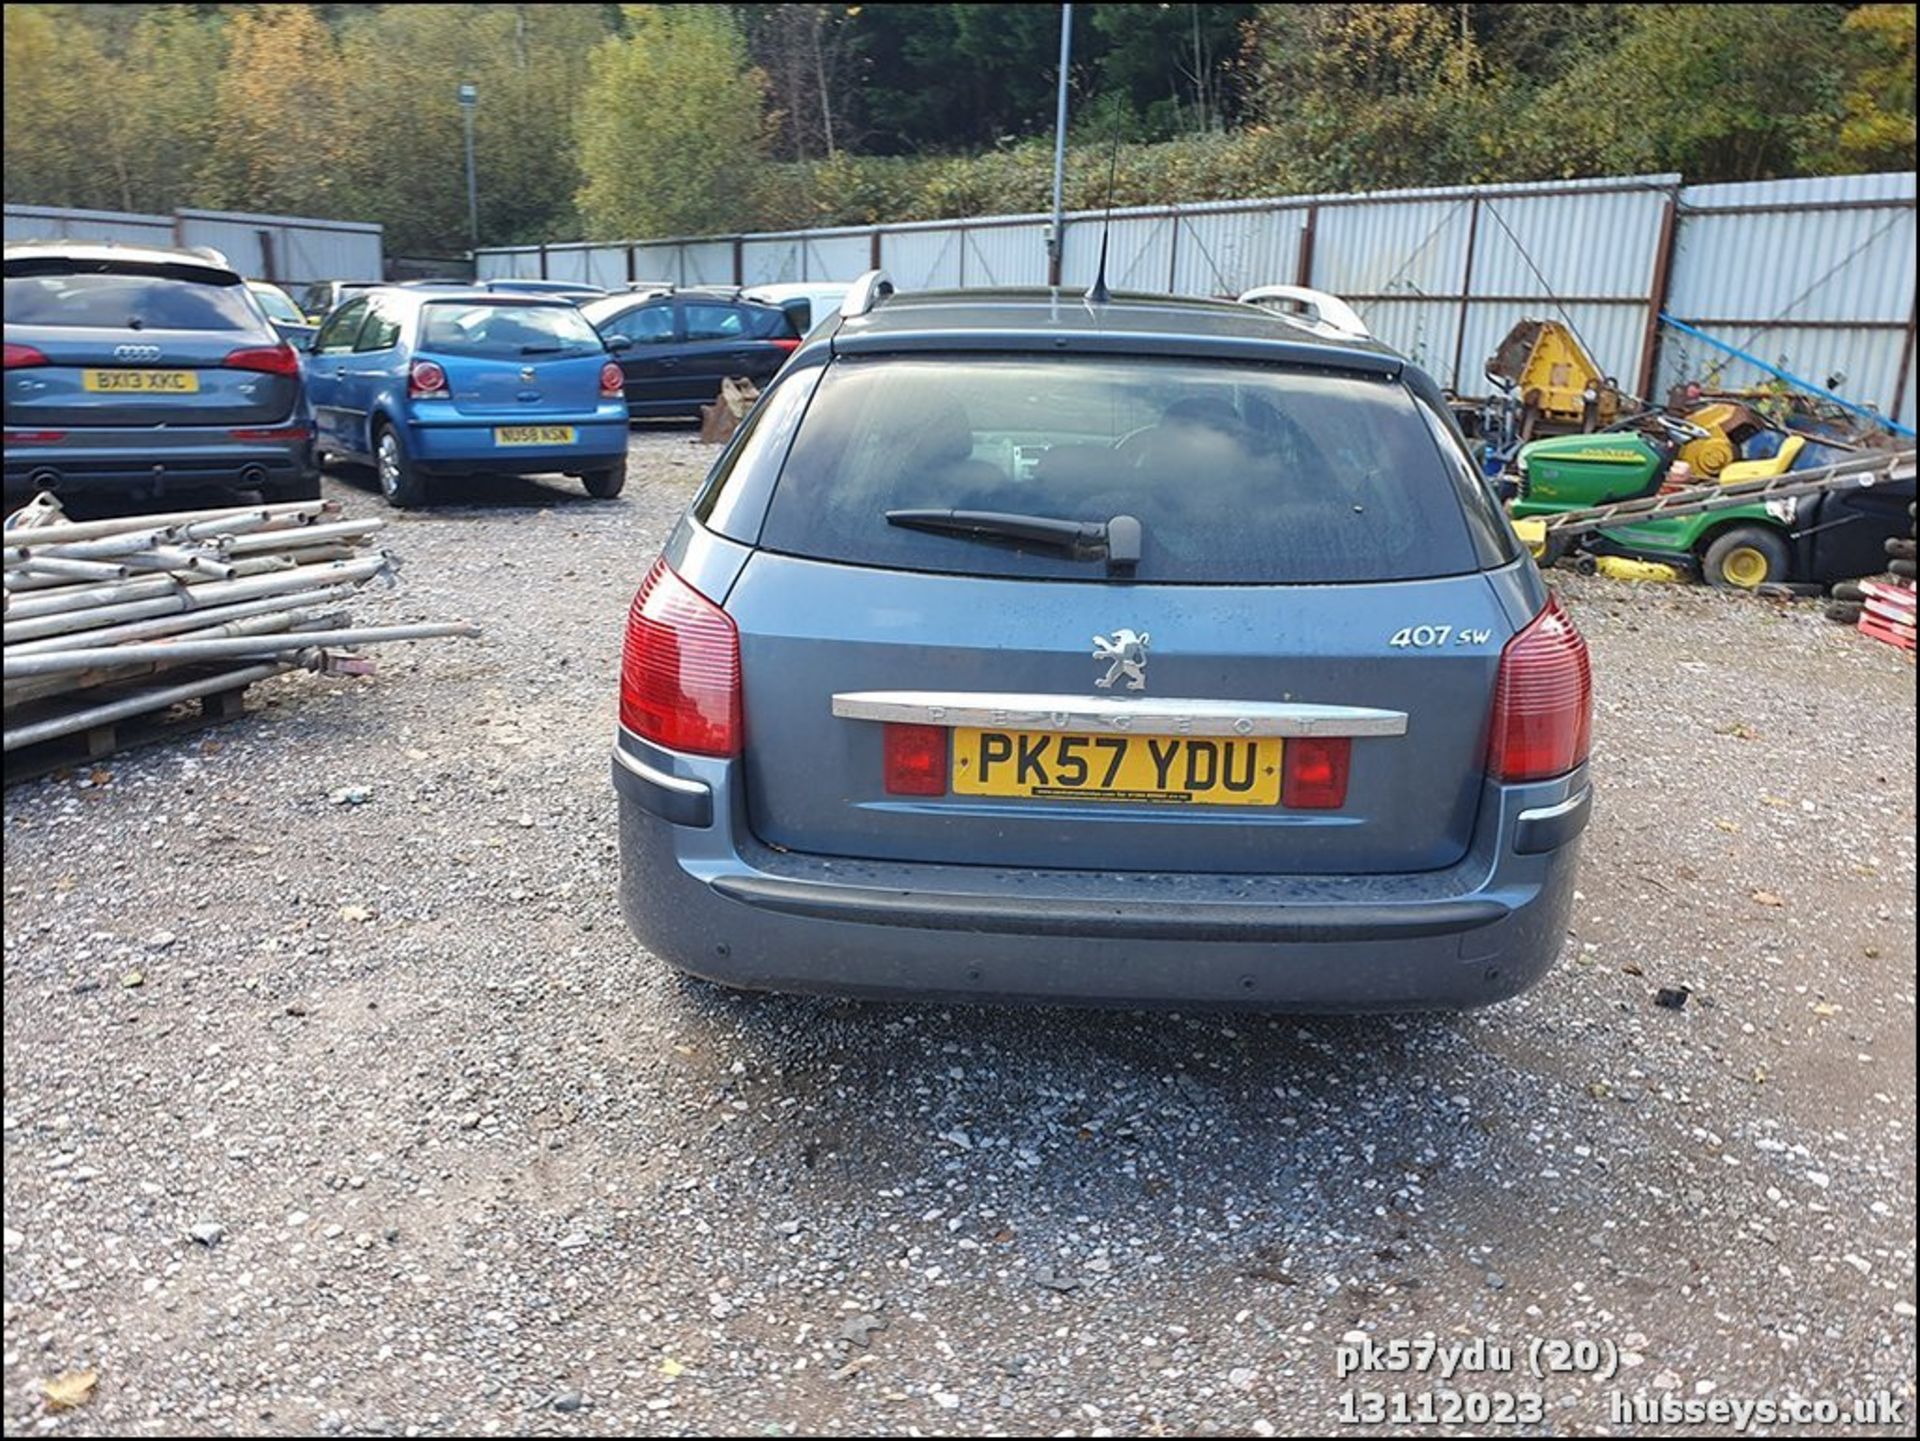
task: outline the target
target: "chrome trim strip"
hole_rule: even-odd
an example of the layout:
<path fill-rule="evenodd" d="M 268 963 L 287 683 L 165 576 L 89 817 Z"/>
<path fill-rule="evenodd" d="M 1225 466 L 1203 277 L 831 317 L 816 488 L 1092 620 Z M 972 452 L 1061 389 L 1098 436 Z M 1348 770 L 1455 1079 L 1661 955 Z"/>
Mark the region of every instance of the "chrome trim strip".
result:
<path fill-rule="evenodd" d="M 615 746 L 614 757 L 624 768 L 642 779 L 674 792 L 691 796 L 708 796 L 711 792 L 709 786 L 704 782 L 682 778 L 659 770 L 627 752 L 623 747 Z"/>
<path fill-rule="evenodd" d="M 1403 711 L 1287 702 L 1194 700 L 1173 698 L 1101 698 L 1071 695 L 914 691 L 865 691 L 834 694 L 831 713 L 840 718 L 944 725 L 1067 731 L 1082 730 L 1209 736 L 1395 736 L 1405 734 L 1409 718 Z"/>
<path fill-rule="evenodd" d="M 1518 823 L 1537 823 L 1557 820 L 1576 811 L 1589 802 L 1589 788 L 1584 786 L 1579 791 L 1561 802 L 1548 806 L 1521 811 L 1516 818 Z"/>

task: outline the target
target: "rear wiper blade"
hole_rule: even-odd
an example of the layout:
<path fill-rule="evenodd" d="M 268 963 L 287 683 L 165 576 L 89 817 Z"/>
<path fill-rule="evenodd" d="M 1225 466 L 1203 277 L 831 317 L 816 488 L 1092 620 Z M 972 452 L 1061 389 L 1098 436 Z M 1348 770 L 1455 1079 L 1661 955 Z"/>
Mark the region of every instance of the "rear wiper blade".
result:
<path fill-rule="evenodd" d="M 519 353 L 523 355 L 550 354 L 558 353 L 567 348 L 561 345 L 524 345 L 519 348 Z"/>
<path fill-rule="evenodd" d="M 1106 559 L 1111 569 L 1129 571 L 1140 561 L 1141 529 L 1137 519 L 1121 514 L 1106 522 L 1084 522 L 1037 515 L 961 509 L 918 508 L 889 510 L 885 516 L 890 524 L 925 531 L 991 540 L 1011 540 L 1055 547 L 1076 559 Z"/>

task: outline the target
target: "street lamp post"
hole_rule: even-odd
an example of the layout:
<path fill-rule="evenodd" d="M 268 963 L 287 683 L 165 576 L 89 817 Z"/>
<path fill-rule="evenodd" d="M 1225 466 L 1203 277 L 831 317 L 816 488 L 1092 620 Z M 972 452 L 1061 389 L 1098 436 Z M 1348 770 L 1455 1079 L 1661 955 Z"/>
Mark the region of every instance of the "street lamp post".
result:
<path fill-rule="evenodd" d="M 479 231 L 477 197 L 477 184 L 474 142 L 474 118 L 478 97 L 477 87 L 470 83 L 462 83 L 458 90 L 458 101 L 463 112 L 467 187 L 471 245 L 477 249 L 479 242 Z"/>
<path fill-rule="evenodd" d="M 1060 57 L 1059 64 L 1053 185 L 1053 207 L 1052 224 L 1048 238 L 1050 285 L 1060 285 L 1063 255 L 1063 193 L 1072 20 L 1073 5 L 1062 4 Z"/>

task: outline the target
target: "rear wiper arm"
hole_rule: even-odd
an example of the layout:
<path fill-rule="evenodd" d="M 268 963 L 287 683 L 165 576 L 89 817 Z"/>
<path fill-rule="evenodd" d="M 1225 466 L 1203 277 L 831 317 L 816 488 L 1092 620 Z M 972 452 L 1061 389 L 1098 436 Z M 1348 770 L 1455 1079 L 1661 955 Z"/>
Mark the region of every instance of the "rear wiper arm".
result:
<path fill-rule="evenodd" d="M 1055 547 L 1076 559 L 1106 559 L 1111 569 L 1129 571 L 1140 561 L 1141 531 L 1139 521 L 1128 515 L 1115 516 L 1109 522 L 1083 522 L 1045 516 L 977 510 L 918 508 L 889 510 L 885 516 L 890 524 L 925 531 L 994 540 L 1012 540 Z"/>

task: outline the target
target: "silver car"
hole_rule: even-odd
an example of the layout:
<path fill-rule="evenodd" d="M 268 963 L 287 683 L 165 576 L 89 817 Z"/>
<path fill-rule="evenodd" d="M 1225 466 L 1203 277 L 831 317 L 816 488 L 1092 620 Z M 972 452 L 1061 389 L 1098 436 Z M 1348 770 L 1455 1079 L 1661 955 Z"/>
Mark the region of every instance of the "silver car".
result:
<path fill-rule="evenodd" d="M 735 987 L 867 995 L 1378 1010 L 1469 1007 L 1508 998 L 1539 978 L 1561 950 L 1589 806 L 1590 673 L 1586 646 L 1512 534 L 1430 377 L 1360 331 L 1294 320 L 1242 303 L 1120 296 L 1098 304 L 1048 291 L 893 294 L 877 274 L 855 285 L 837 322 L 813 333 L 752 411 L 641 585 L 628 618 L 613 776 L 619 794 L 623 909 L 635 936 L 674 967 Z"/>

